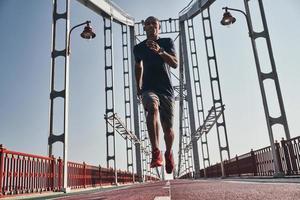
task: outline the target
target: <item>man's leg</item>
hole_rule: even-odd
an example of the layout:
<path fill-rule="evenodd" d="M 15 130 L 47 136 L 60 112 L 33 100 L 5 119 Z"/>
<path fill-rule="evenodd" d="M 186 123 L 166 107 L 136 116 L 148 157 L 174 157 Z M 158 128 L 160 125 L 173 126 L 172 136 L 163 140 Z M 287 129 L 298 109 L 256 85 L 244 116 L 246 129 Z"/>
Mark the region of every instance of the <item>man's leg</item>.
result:
<path fill-rule="evenodd" d="M 162 164 L 162 159 L 159 148 L 159 121 L 158 123 L 159 117 L 159 99 L 155 93 L 151 92 L 145 92 L 142 97 L 143 99 L 143 104 L 147 114 L 146 115 L 146 122 L 149 136 L 152 148 L 152 156 L 151 167 L 155 167 L 163 165 Z"/>
<path fill-rule="evenodd" d="M 152 144 L 152 149 L 158 149 L 159 147 L 159 134 L 158 119 L 159 115 L 158 106 L 154 103 L 153 102 L 152 109 L 147 111 L 146 117 L 146 121 L 148 132 L 150 138 L 151 146 Z"/>
<path fill-rule="evenodd" d="M 172 127 L 173 125 L 173 120 L 174 116 L 173 112 L 174 108 L 174 102 L 172 98 L 164 96 L 163 96 L 159 99 L 161 100 L 160 109 L 160 115 L 162 127 L 163 129 L 165 142 L 166 146 L 165 159 L 166 165 L 165 165 L 167 174 L 168 173 L 172 173 L 174 168 L 174 160 L 172 151 L 172 147 L 174 139 L 174 131 Z"/>
<path fill-rule="evenodd" d="M 164 138 L 166 146 L 166 152 L 169 154 L 171 152 L 174 139 L 174 132 L 173 128 L 167 127 L 163 127 L 164 134 Z"/>
<path fill-rule="evenodd" d="M 161 125 L 165 128 L 163 128 L 164 133 L 164 137 L 166 146 L 165 159 L 165 168 L 167 173 L 170 174 L 173 172 L 175 166 L 174 161 L 173 153 L 172 151 L 172 147 L 174 139 L 174 133 L 173 128 L 167 127 L 169 126 L 165 127 L 163 126 L 165 125 Z"/>
<path fill-rule="evenodd" d="M 152 149 L 156 149 L 159 148 L 159 122 L 158 124 L 159 116 L 159 100 L 157 96 L 152 92 L 145 92 L 142 97 L 143 101 L 143 104 L 146 111 L 146 122 L 149 136 L 152 147 Z"/>

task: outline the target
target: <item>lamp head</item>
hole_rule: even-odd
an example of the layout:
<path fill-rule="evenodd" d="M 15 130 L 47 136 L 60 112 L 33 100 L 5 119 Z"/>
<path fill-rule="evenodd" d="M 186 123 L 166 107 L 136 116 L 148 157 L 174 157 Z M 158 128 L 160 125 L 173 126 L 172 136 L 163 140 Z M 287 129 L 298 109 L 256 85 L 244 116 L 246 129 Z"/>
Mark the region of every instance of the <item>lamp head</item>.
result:
<path fill-rule="evenodd" d="M 224 11 L 223 17 L 221 21 L 221 24 L 225 26 L 228 25 L 235 23 L 236 19 L 236 18 L 232 16 L 230 12 L 229 13 L 225 7 L 225 13 Z"/>
<path fill-rule="evenodd" d="M 84 28 L 83 32 L 80 34 L 82 38 L 87 39 L 92 39 L 96 37 L 96 35 L 93 31 L 91 25 L 90 27 L 89 22 L 87 22 L 87 24 Z"/>

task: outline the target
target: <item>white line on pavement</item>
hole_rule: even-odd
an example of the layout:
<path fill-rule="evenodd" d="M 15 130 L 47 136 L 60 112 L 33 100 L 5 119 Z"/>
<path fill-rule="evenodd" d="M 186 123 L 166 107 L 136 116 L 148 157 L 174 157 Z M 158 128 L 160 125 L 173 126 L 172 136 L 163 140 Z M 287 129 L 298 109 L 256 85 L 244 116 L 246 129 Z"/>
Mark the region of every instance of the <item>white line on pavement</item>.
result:
<path fill-rule="evenodd" d="M 168 196 L 158 196 L 153 199 L 155 200 L 170 200 L 172 199 Z"/>
<path fill-rule="evenodd" d="M 166 186 L 170 186 L 170 182 L 168 180 L 166 183 Z"/>
<path fill-rule="evenodd" d="M 171 200 L 170 182 L 168 180 L 163 188 L 164 189 L 169 189 L 169 196 L 158 196 L 153 199 L 156 200 Z"/>
<path fill-rule="evenodd" d="M 168 180 L 167 184 L 169 187 L 169 194 L 171 200 L 171 185 L 169 181 Z"/>

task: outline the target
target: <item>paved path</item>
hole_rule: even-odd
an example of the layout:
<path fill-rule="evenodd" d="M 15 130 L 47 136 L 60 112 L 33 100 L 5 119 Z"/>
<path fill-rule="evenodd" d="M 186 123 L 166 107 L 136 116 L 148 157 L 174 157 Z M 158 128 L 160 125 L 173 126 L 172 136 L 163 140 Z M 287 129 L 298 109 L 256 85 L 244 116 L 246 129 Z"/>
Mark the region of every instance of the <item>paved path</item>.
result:
<path fill-rule="evenodd" d="M 152 199 L 159 200 L 166 200 L 164 199 L 160 199 L 160 197 L 165 197 L 163 198 L 170 196 L 170 186 L 167 181 L 161 181 L 163 182 L 148 183 L 142 184 L 138 184 L 131 186 L 127 186 L 112 190 L 106 191 L 100 191 L 94 192 L 87 194 L 82 194 L 60 198 L 54 198 L 52 199 L 59 200 L 84 200 L 82 199 L 89 200 L 154 200 Z"/>
<path fill-rule="evenodd" d="M 124 186 L 108 189 L 103 189 L 81 192 L 77 192 L 65 195 L 56 195 L 40 197 L 37 199 L 62 200 L 300 200 L 300 185 L 299 181 L 274 179 L 266 180 L 261 179 L 253 180 L 249 179 L 245 180 L 235 179 L 210 179 L 206 180 L 177 180 L 157 182 L 153 183 L 137 184 L 128 186 Z"/>
<path fill-rule="evenodd" d="M 233 180 L 235 181 L 223 180 L 209 180 L 207 181 L 175 181 L 171 183 L 172 200 L 210 200 L 300 200 L 300 184 L 291 183 L 257 182 L 248 182 Z"/>

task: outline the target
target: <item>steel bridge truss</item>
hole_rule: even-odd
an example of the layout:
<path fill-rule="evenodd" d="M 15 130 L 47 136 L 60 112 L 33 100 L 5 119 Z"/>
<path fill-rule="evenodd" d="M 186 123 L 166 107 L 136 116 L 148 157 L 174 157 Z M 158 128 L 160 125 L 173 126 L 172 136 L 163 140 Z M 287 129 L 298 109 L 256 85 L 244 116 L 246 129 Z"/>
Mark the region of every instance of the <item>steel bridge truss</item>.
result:
<path fill-rule="evenodd" d="M 223 164 L 223 151 L 227 152 L 227 159 L 230 159 L 230 157 L 225 118 L 223 110 L 219 112 L 218 108 L 223 108 L 223 104 L 219 79 L 217 61 L 215 50 L 212 27 L 210 17 L 209 6 L 215 1 L 206 0 L 198 1 L 182 10 L 179 19 L 181 34 L 181 42 L 180 49 L 182 49 L 182 55 L 181 59 L 183 63 L 182 68 L 183 74 L 185 75 L 188 101 L 191 135 L 191 140 L 185 145 L 180 145 L 179 156 L 184 156 L 186 152 L 193 150 L 195 171 L 194 177 L 197 178 L 200 176 L 200 168 L 198 156 L 197 142 L 200 137 L 201 139 L 201 143 L 204 171 L 204 176 L 206 176 L 206 167 L 210 166 L 210 162 L 207 137 L 208 132 L 211 130 L 212 125 L 216 124 L 216 127 L 220 154 L 222 175 L 225 175 Z M 212 97 L 213 106 L 205 120 L 203 100 L 198 63 L 193 22 L 193 18 L 201 13 L 202 17 L 202 21 L 206 51 L 208 65 L 210 78 Z M 196 131 L 195 125 L 194 106 L 194 101 L 192 97 L 192 81 L 190 77 L 190 63 L 192 66 L 195 97 L 197 109 L 197 114 L 199 127 Z M 182 174 L 180 171 L 180 165 L 178 165 L 178 175 Z M 206 128 L 206 124 L 211 124 L 210 128 Z M 183 140 L 183 130 L 180 135 Z M 179 162 L 185 159 L 179 157 Z M 188 51 L 187 39 L 189 42 L 189 49 Z M 225 145 L 220 143 L 225 140 Z M 214 123 L 208 123 L 211 119 Z M 185 35 L 187 31 L 189 35 Z"/>
<path fill-rule="evenodd" d="M 201 13 L 202 17 L 202 21 L 206 51 L 210 79 L 212 96 L 214 117 L 218 116 L 218 108 L 222 108 L 224 107 L 221 90 L 218 68 L 217 59 L 215 49 L 213 33 L 211 22 L 210 13 L 210 9 L 209 7 Z M 221 163 L 222 176 L 225 177 L 225 172 L 223 163 L 224 157 L 223 152 L 227 153 L 227 159 L 230 160 L 230 154 L 227 134 L 227 130 L 225 120 L 225 116 L 223 109 L 219 114 L 218 120 L 216 123 L 216 127 L 218 140 Z M 224 143 L 222 145 L 222 141 L 226 142 Z M 221 138 L 224 138 L 223 141 Z"/>
<path fill-rule="evenodd" d="M 112 167 L 117 171 L 115 133 L 118 132 L 126 141 L 127 169 L 134 174 L 133 159 L 133 144 L 135 144 L 136 150 L 136 170 L 139 177 L 155 174 L 149 167 L 151 157 L 150 150 L 150 144 L 145 124 L 143 109 L 133 106 L 133 117 L 131 111 L 132 104 L 138 106 L 138 101 L 136 97 L 136 88 L 134 76 L 131 76 L 132 83 L 130 83 L 129 54 L 129 42 L 131 47 L 130 51 L 131 55 L 130 59 L 134 61 L 133 52 L 133 47 L 138 39 L 137 36 L 145 36 L 142 22 L 134 24 L 133 19 L 123 11 L 111 2 L 91 0 L 77 0 L 81 3 L 98 14 L 103 17 L 104 42 L 105 96 L 106 103 L 105 111 L 106 127 L 107 167 Z M 66 11 L 62 13 L 57 13 L 57 0 L 53 0 L 53 9 L 52 50 L 50 91 L 49 126 L 49 137 L 48 141 L 49 149 L 49 155 L 53 155 L 53 148 L 52 144 L 61 141 L 64 145 L 64 191 L 67 191 L 67 147 L 68 137 L 69 69 L 69 55 L 67 51 L 70 38 L 70 8 L 69 10 L 70 1 L 66 0 Z M 180 120 L 183 125 L 180 130 L 181 140 L 180 151 L 180 155 L 185 155 L 178 160 L 184 162 L 185 171 L 190 173 L 195 172 L 197 178 L 200 170 L 197 141 L 192 140 L 192 136 L 196 134 L 191 81 L 189 75 L 188 53 L 185 35 L 184 20 L 175 19 L 169 18 L 170 19 L 160 21 L 161 27 L 161 34 L 177 33 L 175 40 L 180 36 L 180 50 L 182 58 L 182 67 L 181 78 L 172 75 L 180 81 L 179 86 L 173 87 L 178 94 L 176 100 L 181 101 L 182 108 L 184 113 Z M 115 113 L 114 81 L 113 34 L 113 22 L 120 24 L 122 29 L 123 76 L 124 90 L 125 120 L 125 124 Z M 199 125 L 202 123 L 200 118 L 204 119 L 203 104 L 195 40 L 192 19 L 187 19 L 190 51 L 190 55 L 192 59 L 193 74 L 196 97 L 198 118 Z M 64 103 L 63 110 L 64 114 L 63 131 L 62 135 L 56 135 L 54 129 L 54 100 L 58 97 L 64 98 Z M 55 89 L 55 70 L 57 67 L 56 59 L 61 56 L 65 61 L 65 71 L 64 88 L 60 90 Z M 65 50 L 56 50 L 56 24 L 59 19 L 66 20 L 65 37 Z M 208 148 L 206 138 L 200 142 L 202 142 L 202 154 L 207 156 L 203 159 L 209 161 L 209 156 L 207 149 L 206 155 L 203 150 Z M 183 151 L 186 145 L 193 141 L 193 153 Z M 131 132 L 132 116 L 135 122 L 139 121 L 141 123 L 134 123 L 134 129 L 135 135 Z M 134 71 L 134 64 L 132 61 L 130 70 Z M 156 175 L 160 176 L 159 170 L 156 169 Z M 183 84 L 183 74 L 187 83 Z M 117 173 L 115 175 L 115 184 L 117 184 Z M 131 90 L 134 98 L 131 98 Z M 177 169 L 181 170 L 181 164 Z M 135 25 L 137 31 L 133 30 Z M 194 165 L 191 163 L 194 159 Z"/>
<path fill-rule="evenodd" d="M 184 99 L 181 104 L 182 104 L 180 111 L 180 119 L 182 119 L 179 126 L 180 128 L 179 149 L 178 156 L 179 160 L 178 161 L 178 165 L 177 176 L 179 177 L 185 174 L 190 174 L 191 177 L 194 177 L 193 159 L 191 151 L 184 151 L 185 146 L 190 143 L 191 139 L 191 135 L 189 127 L 189 115 L 187 105 L 187 103 Z"/>
<path fill-rule="evenodd" d="M 129 143 L 140 144 L 141 149 L 142 153 L 143 171 L 143 180 L 146 175 L 151 176 L 151 175 L 155 175 L 152 171 L 148 166 L 150 166 L 151 152 L 150 144 L 148 139 L 147 136 L 146 129 L 144 129 L 144 126 L 141 126 L 141 136 L 142 140 L 139 140 L 136 135 L 126 128 L 126 125 L 122 122 L 121 118 L 117 115 L 117 113 L 112 114 L 114 115 L 106 116 L 105 114 L 105 119 L 108 124 L 112 127 L 114 127 L 115 131 L 117 132 L 125 139 L 127 144 Z M 144 122 L 143 116 L 145 114 L 141 111 L 140 115 L 141 123 L 142 125 Z M 134 179 L 134 173 L 132 173 Z"/>
<path fill-rule="evenodd" d="M 208 133 L 211 129 L 217 122 L 220 116 L 223 114 L 224 106 L 220 106 L 222 107 L 215 108 L 213 107 L 210 109 L 208 114 L 204 121 L 204 123 L 199 127 L 194 135 L 193 139 L 192 137 L 190 143 L 186 145 L 184 150 L 187 152 L 192 148 L 192 144 L 194 141 L 198 141 L 201 136 Z"/>
<path fill-rule="evenodd" d="M 261 22 L 262 20 L 263 29 L 260 33 L 253 30 L 253 26 L 252 22 L 251 13 L 252 13 L 249 4 L 250 0 L 244 0 L 244 4 L 246 12 L 247 13 L 241 12 L 245 15 L 249 31 L 249 34 L 251 41 L 252 48 L 256 66 L 257 74 L 260 88 L 265 115 L 269 137 L 270 143 L 271 145 L 275 176 L 280 177 L 284 175 L 280 171 L 279 166 L 280 166 L 278 157 L 276 155 L 276 149 L 274 140 L 274 136 L 272 127 L 276 125 L 281 125 L 283 129 L 282 132 L 285 135 L 286 139 L 290 139 L 290 134 L 286 115 L 283 100 L 278 77 L 277 71 L 270 38 L 268 29 L 267 22 L 264 10 L 263 1 L 261 0 L 256 0 L 258 4 L 260 14 Z M 265 43 L 264 43 L 267 47 L 267 52 L 270 63 L 270 67 L 269 72 L 263 72 L 260 61 L 260 58 L 257 51 L 257 39 L 264 39 Z M 267 95 L 268 93 L 265 91 L 270 91 L 266 85 L 266 81 L 268 81 L 275 87 L 277 101 L 276 102 L 279 109 L 279 116 L 271 116 L 271 110 L 277 106 L 268 104 Z"/>
<path fill-rule="evenodd" d="M 67 176 L 68 144 L 68 127 L 69 119 L 68 121 L 69 99 L 69 55 L 67 51 L 68 48 L 70 27 L 70 4 L 69 0 L 65 0 L 65 11 L 61 13 L 58 13 L 58 0 L 53 0 L 53 12 L 52 35 L 51 60 L 50 91 L 49 119 L 49 127 L 48 148 L 48 152 L 49 156 L 53 156 L 53 144 L 57 142 L 63 142 L 63 160 L 64 164 L 63 173 L 63 190 L 67 192 Z M 58 127 L 54 127 L 54 123 L 57 113 L 54 113 L 55 107 L 55 102 L 59 103 L 58 98 L 63 98 L 63 108 L 62 112 L 64 113 L 63 124 L 63 132 L 59 135 L 54 134 L 60 131 Z M 62 50 L 57 50 L 57 43 L 56 39 L 57 27 L 57 20 L 65 20 L 65 33 L 64 31 L 65 39 L 65 48 Z M 59 69 L 58 63 L 60 57 L 63 57 L 64 63 L 64 86 L 60 90 L 56 89 L 56 76 L 55 76 L 57 69 Z"/>
<path fill-rule="evenodd" d="M 281 176 L 279 168 L 279 162 L 276 156 L 276 152 L 272 127 L 273 126 L 278 124 L 282 126 L 286 139 L 290 139 L 290 135 L 283 101 L 275 63 L 265 15 L 262 0 L 257 0 L 263 26 L 263 30 L 260 32 L 256 32 L 253 30 L 253 26 L 251 18 L 251 12 L 249 4 L 250 0 L 244 0 L 244 3 L 246 12 L 236 9 L 229 9 L 236 11 L 241 12 L 246 18 L 254 56 L 255 60 L 260 89 L 263 103 L 273 157 L 275 176 Z M 189 149 L 196 144 L 193 142 L 203 135 L 206 135 L 211 128 L 213 124 L 216 124 L 221 164 L 222 176 L 225 176 L 223 152 L 227 155 L 227 159 L 230 160 L 230 156 L 225 119 L 224 112 L 223 113 L 224 107 L 222 99 L 220 83 L 214 42 L 209 7 L 215 0 L 199 0 L 190 6 L 190 4 L 180 12 L 180 17 L 179 17 L 181 30 L 185 30 L 184 21 L 187 21 L 188 29 L 192 27 L 192 23 L 188 23 L 196 16 L 201 13 L 208 64 L 213 102 L 213 106 L 208 115 L 203 125 L 198 129 L 191 142 L 185 148 Z M 266 92 L 267 89 L 264 83 L 267 80 L 271 81 L 275 88 L 278 105 L 280 112 L 279 117 L 272 117 L 269 111 L 270 107 L 268 104 Z M 260 38 L 265 39 L 268 51 L 271 68 L 268 72 L 262 72 L 260 61 L 257 50 L 256 40 Z M 186 62 L 188 59 L 187 52 L 187 48 L 185 44 L 186 39 L 185 32 L 182 32 L 183 61 Z M 189 92 L 190 81 L 188 78 L 188 73 L 186 73 L 187 79 L 187 87 Z M 209 163 L 209 155 L 203 155 L 203 159 Z M 189 36 L 190 46 L 195 46 L 190 42 L 193 42 L 193 37 Z M 204 176 L 206 172 L 205 169 L 205 161 L 204 164 Z M 205 143 L 207 146 L 207 142 L 202 143 L 202 149 Z M 196 90 L 196 99 L 199 96 Z M 193 123 L 193 116 L 191 115 L 191 121 Z M 195 60 L 191 57 L 192 63 Z M 198 109 L 198 115 L 201 110 Z M 189 69 L 189 67 L 185 67 L 185 69 Z M 199 108 L 198 103 L 197 104 L 197 108 Z M 222 141 L 221 138 L 225 138 Z M 178 155 L 183 155 L 182 153 Z"/>
<path fill-rule="evenodd" d="M 129 44 L 128 37 L 129 39 L 128 26 L 126 25 L 121 25 L 122 29 L 122 45 L 123 65 L 123 76 L 124 92 L 124 96 L 125 116 L 125 127 L 130 129 L 128 130 L 132 130 L 132 122 L 131 101 L 130 82 L 130 78 L 129 57 Z M 127 137 L 126 140 L 126 146 L 127 166 L 127 170 L 131 172 L 132 172 L 134 178 L 133 154 L 133 146 L 132 139 L 130 142 Z"/>
<path fill-rule="evenodd" d="M 131 106 L 129 74 L 128 37 L 133 38 L 134 30 L 133 32 L 134 19 L 113 3 L 102 0 L 77 0 L 82 4 L 103 17 L 104 25 L 104 47 L 105 69 L 105 83 L 106 105 L 105 116 L 115 116 L 113 121 L 106 120 L 107 152 L 107 167 L 110 167 L 110 161 L 112 161 L 114 170 L 117 172 L 116 165 L 115 144 L 115 131 L 120 131 L 120 126 L 126 128 L 131 128 Z M 67 192 L 70 188 L 67 188 L 67 182 L 68 166 L 67 162 L 68 158 L 68 136 L 69 98 L 69 52 L 66 50 L 69 49 L 70 31 L 70 0 L 61 1 L 53 0 L 53 17 L 52 32 L 51 65 L 50 90 L 49 121 L 49 126 L 48 149 L 49 156 L 53 156 L 53 144 L 57 142 L 62 142 L 63 144 L 63 191 Z M 125 113 L 125 126 L 116 116 L 114 110 L 114 75 L 113 42 L 112 37 L 113 33 L 112 26 L 113 22 L 120 24 L 122 27 L 122 41 L 123 63 L 124 91 Z M 127 135 L 126 137 L 127 169 L 134 174 L 133 161 L 133 149 L 132 144 L 134 139 L 135 144 L 139 147 L 140 142 L 136 142 L 139 138 L 138 131 L 136 137 L 133 137 L 131 132 L 126 131 Z M 55 103 L 59 97 L 63 99 L 63 107 L 62 112 L 64 113 L 63 126 L 63 131 L 55 130 L 59 128 L 54 126 L 54 120 L 55 122 L 58 115 L 54 113 L 55 107 Z M 56 37 L 58 20 L 65 20 L 65 48 L 62 50 L 57 50 Z M 57 88 L 56 83 L 57 82 L 55 74 L 59 64 L 58 60 L 62 56 L 64 60 L 64 84 L 63 88 Z M 58 13 L 58 2 L 65 3 L 65 11 Z M 139 174 L 139 159 L 137 159 L 137 171 Z M 115 175 L 115 182 L 117 185 L 117 173 Z M 140 150 L 136 150 L 137 154 L 140 154 Z M 59 135 L 57 135 L 58 132 L 63 132 Z M 129 28 L 129 34 L 128 34 L 128 26 Z"/>
<path fill-rule="evenodd" d="M 217 136 L 221 162 L 222 175 L 225 175 L 223 164 L 224 156 L 229 160 L 230 156 L 221 90 L 209 7 L 215 0 L 199 0 L 181 11 L 179 19 L 172 19 L 160 20 L 161 29 L 159 34 L 177 34 L 175 41 L 179 36 L 179 54 L 180 58 L 179 77 L 174 76 L 179 82 L 179 86 L 173 86 L 177 94 L 176 99 L 179 103 L 180 114 L 179 127 L 180 125 L 179 150 L 177 177 L 189 173 L 196 178 L 200 177 L 200 166 L 198 148 L 198 139 L 201 143 L 204 171 L 210 164 L 207 136 L 212 127 L 216 125 Z M 100 0 L 77 0 L 82 4 L 103 17 L 104 29 L 105 93 L 106 105 L 105 109 L 107 156 L 107 167 L 112 166 L 117 173 L 116 154 L 115 132 L 119 133 L 126 141 L 127 169 L 134 174 L 133 144 L 135 145 L 136 159 L 136 173 L 140 178 L 150 175 L 164 176 L 161 169 L 161 175 L 158 169 L 154 172 L 149 167 L 151 156 L 151 148 L 145 122 L 145 114 L 138 101 L 135 78 L 132 74 L 130 83 L 130 59 L 131 61 L 131 71 L 135 70 L 133 47 L 139 41 L 139 37 L 146 37 L 143 28 L 143 21 L 135 23 L 134 19 L 110 1 Z M 53 155 L 53 144 L 57 142 L 63 142 L 64 176 L 63 190 L 67 192 L 67 162 L 69 99 L 69 55 L 68 51 L 70 36 L 70 0 L 65 0 L 65 10 L 62 14 L 57 12 L 58 0 L 53 0 L 52 50 L 51 57 L 50 97 L 49 114 L 49 127 L 48 150 L 49 156 Z M 255 39 L 262 37 L 266 39 L 269 52 L 272 70 L 269 74 L 261 72 L 258 56 L 254 53 L 263 100 L 271 143 L 274 144 L 272 126 L 280 123 L 284 128 L 288 140 L 290 136 L 285 113 L 269 36 L 263 9 L 262 1 L 258 0 L 260 7 L 264 29 L 261 33 L 249 32 L 253 48 L 256 48 Z M 193 18 L 201 13 L 209 74 L 213 105 L 205 119 L 202 93 Z M 120 24 L 122 29 L 123 77 L 124 88 L 125 124 L 115 112 L 114 79 L 113 23 Z M 281 116 L 276 118 L 270 116 L 266 99 L 265 89 L 263 83 L 265 79 L 270 79 L 274 82 L 277 94 Z M 55 119 L 54 110 L 55 102 L 59 97 L 63 99 L 63 110 L 64 115 L 62 131 L 55 130 L 54 123 Z M 56 36 L 58 19 L 65 21 L 65 48 L 57 51 Z M 57 88 L 55 76 L 59 57 L 64 58 L 64 88 Z M 248 25 L 252 30 L 252 25 L 248 0 L 244 0 Z M 278 171 L 276 164 L 276 158 L 274 158 L 275 164 L 275 171 Z M 115 173 L 115 182 L 117 185 L 117 174 Z M 199 128 L 195 128 L 197 119 Z M 196 119 L 194 105 L 196 105 Z M 57 135 L 58 131 L 63 133 Z"/>

